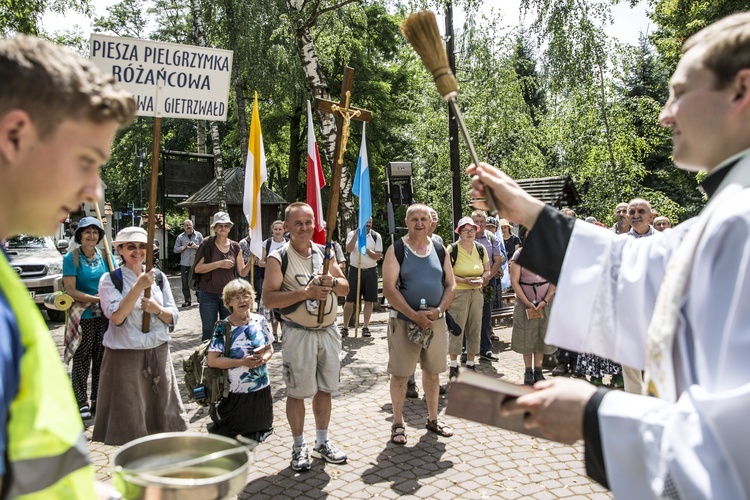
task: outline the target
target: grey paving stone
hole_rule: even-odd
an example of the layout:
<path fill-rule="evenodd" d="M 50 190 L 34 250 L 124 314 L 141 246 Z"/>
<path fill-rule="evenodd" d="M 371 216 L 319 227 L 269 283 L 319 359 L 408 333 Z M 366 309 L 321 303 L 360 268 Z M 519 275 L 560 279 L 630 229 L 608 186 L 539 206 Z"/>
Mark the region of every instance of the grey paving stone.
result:
<path fill-rule="evenodd" d="M 245 488 L 237 498 L 283 499 L 312 498 L 398 498 L 561 498 L 583 495 L 593 498 L 612 498 L 607 490 L 585 477 L 582 446 L 568 446 L 448 417 L 444 420 L 455 429 L 453 438 L 439 437 L 425 430 L 426 404 L 420 388 L 420 400 L 406 400 L 404 415 L 409 441 L 405 448 L 390 444 L 391 409 L 387 369 L 386 313 L 375 313 L 371 323 L 372 339 L 348 338 L 343 340 L 344 357 L 339 394 L 334 397 L 330 437 L 349 457 L 348 463 L 340 465 L 324 464 L 316 459 L 311 472 L 295 473 L 289 468 L 292 437 L 285 415 L 285 390 L 281 375 L 282 343 L 268 365 L 274 402 L 274 434 L 257 448 Z M 199 343 L 200 319 L 196 305 L 181 312 L 180 321 L 170 343 L 172 359 L 192 432 L 205 433 L 209 418 L 206 409 L 188 401 L 183 382 L 182 361 Z M 507 349 L 500 349 L 498 363 L 478 363 L 478 371 L 517 382 L 521 381 L 523 366 L 521 356 Z M 119 448 L 89 441 L 90 454 L 99 481 L 111 482 L 111 462 Z M 310 446 L 314 441 L 314 423 L 310 401 L 306 401 L 305 436 Z M 63 327 L 56 323 L 50 332 L 61 353 L 63 343 Z M 177 304 L 182 302 L 178 277 L 169 276 Z M 511 330 L 495 329 L 501 339 L 509 341 Z M 441 396 L 439 404 L 442 419 L 446 398 Z M 421 388 L 421 374 L 417 369 L 417 381 Z M 90 440 L 93 426 L 85 431 Z M 446 383 L 446 377 L 441 374 L 441 383 Z"/>

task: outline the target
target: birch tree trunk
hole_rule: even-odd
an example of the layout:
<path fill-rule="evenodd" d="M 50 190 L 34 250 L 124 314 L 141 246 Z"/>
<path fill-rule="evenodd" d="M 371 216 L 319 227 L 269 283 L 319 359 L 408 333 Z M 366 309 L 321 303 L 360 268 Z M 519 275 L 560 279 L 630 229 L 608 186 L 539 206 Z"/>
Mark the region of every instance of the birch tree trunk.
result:
<path fill-rule="evenodd" d="M 299 173 L 301 156 L 299 146 L 302 139 L 301 124 L 303 110 L 302 106 L 296 106 L 290 118 L 290 132 L 289 155 L 289 161 L 288 180 L 286 188 L 286 200 L 290 202 L 296 201 L 299 184 Z"/>
<path fill-rule="evenodd" d="M 217 198 L 219 211 L 227 212 L 226 191 L 225 186 L 221 148 L 218 126 L 214 120 L 208 123 L 211 130 L 212 150 L 214 157 L 214 172 L 217 185 Z M 200 5 L 200 0 L 190 0 L 192 16 L 193 16 L 195 37 L 200 47 L 206 47 L 206 42 L 205 31 L 203 27 L 201 6 Z"/>
<path fill-rule="evenodd" d="M 285 0 L 287 10 L 295 32 L 297 50 L 306 78 L 307 84 L 314 98 L 331 99 L 328 89 L 327 80 L 318 58 L 309 28 L 314 24 L 317 14 L 311 19 L 305 19 L 302 10 L 305 2 L 298 0 Z M 356 212 L 352 197 L 352 184 L 353 180 L 345 164 L 342 169 L 341 176 L 339 207 L 339 235 L 344 234 L 356 226 Z M 337 129 L 335 116 L 327 113 L 317 113 L 320 124 L 320 135 L 323 146 L 321 150 L 330 169 L 333 164 Z M 329 235 L 332 240 L 336 235 Z M 343 1 L 341 5 L 351 2 Z M 313 12 L 317 11 L 316 7 Z"/>

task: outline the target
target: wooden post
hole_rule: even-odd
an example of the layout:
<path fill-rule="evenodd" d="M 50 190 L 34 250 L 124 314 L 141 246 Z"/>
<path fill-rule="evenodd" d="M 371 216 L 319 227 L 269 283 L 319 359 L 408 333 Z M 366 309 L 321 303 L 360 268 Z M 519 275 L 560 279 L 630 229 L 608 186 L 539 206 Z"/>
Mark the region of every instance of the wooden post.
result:
<path fill-rule="evenodd" d="M 152 159 L 149 198 L 149 210 L 147 230 L 147 243 L 146 272 L 150 272 L 153 265 L 153 243 L 155 231 L 157 195 L 161 133 L 161 125 L 162 121 L 161 117 L 155 117 L 153 127 Z M 144 334 L 150 332 L 150 315 L 144 312 L 142 324 L 142 331 Z M 151 298 L 151 292 L 150 288 L 144 291 L 144 298 Z"/>

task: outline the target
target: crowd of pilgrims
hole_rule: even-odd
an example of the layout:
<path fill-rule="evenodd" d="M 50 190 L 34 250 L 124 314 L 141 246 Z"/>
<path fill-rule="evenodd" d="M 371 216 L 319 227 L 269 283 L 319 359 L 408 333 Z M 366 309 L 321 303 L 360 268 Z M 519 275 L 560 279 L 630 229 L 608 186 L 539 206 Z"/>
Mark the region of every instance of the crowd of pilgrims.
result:
<path fill-rule="evenodd" d="M 228 370 L 231 394 L 210 411 L 214 423 L 208 426 L 210 432 L 262 441 L 273 432 L 272 398 L 267 364 L 282 341 L 280 313 L 264 306 L 261 292 L 267 256 L 289 241 L 283 221 L 273 221 L 260 258 L 251 258 L 249 236 L 237 242 L 228 237 L 233 225 L 227 213 L 218 212 L 211 225 L 213 235 L 205 238 L 193 228 L 193 221 L 186 220 L 172 250 L 180 256 L 183 303 L 178 307 L 166 276 L 158 269 L 145 272 L 147 233 L 143 228 L 129 227 L 119 231 L 112 245 L 120 261 L 114 272 L 109 270 L 101 245 L 104 232 L 97 218 L 85 217 L 78 222 L 71 237 L 71 250 L 63 258 L 64 289 L 75 301 L 68 314 L 65 330 L 64 361 L 71 364 L 71 381 L 82 419 L 94 421 L 93 440 L 116 446 L 154 433 L 187 430 L 188 422 L 170 354 L 169 339 L 182 310 L 192 307 L 190 280 L 193 271 L 202 277 L 194 294 L 200 308 L 202 340 L 211 340 L 207 364 Z M 463 333 L 449 340 L 449 382 L 456 377 L 460 364 L 474 370 L 477 355 L 487 362 L 498 361 L 491 344 L 500 340 L 493 332 L 490 313 L 511 299 L 513 303 L 511 349 L 523 356 L 525 385 L 544 380 L 543 367 L 553 367 L 550 375 L 583 378 L 598 386 L 603 384 L 640 394 L 643 374 L 595 355 L 559 349 L 544 342 L 547 323 L 556 288 L 544 278 L 516 264 L 523 247 L 525 228 L 515 228 L 506 220 L 488 216 L 481 210 L 461 219 L 455 229 L 457 239 L 445 248 L 457 256 L 451 260 L 458 288 L 452 312 Z M 672 227 L 669 218 L 658 215 L 646 200 L 636 199 L 615 206 L 615 224 L 607 229 L 627 237 L 650 237 Z M 232 351 L 225 357 L 224 334 L 216 328 L 217 320 L 227 320 L 232 328 Z M 434 233 L 439 218 L 433 209 L 430 237 L 444 245 L 442 238 Z M 347 261 L 339 244 L 335 245 L 335 257 L 344 270 Z M 144 312 L 151 317 L 150 331 L 146 336 L 142 332 Z M 407 397 L 419 396 L 412 376 L 407 387 Z M 349 324 L 341 324 L 340 335 L 347 336 Z M 591 216 L 585 222 L 607 227 Z M 561 209 L 569 217 L 578 217 L 572 209 Z M 482 281 L 486 272 L 491 279 Z"/>

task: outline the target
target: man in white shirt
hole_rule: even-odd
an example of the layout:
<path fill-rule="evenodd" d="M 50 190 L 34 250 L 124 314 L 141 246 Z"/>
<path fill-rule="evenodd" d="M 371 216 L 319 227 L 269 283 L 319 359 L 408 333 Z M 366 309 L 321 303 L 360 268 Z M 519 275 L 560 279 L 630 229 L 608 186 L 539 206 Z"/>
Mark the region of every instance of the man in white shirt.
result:
<path fill-rule="evenodd" d="M 346 297 L 343 314 L 343 326 L 339 329 L 342 337 L 348 336 L 348 327 L 354 311 L 354 305 L 357 293 L 359 292 L 364 301 L 364 322 L 362 330 L 362 337 L 370 337 L 369 324 L 373 309 L 374 303 L 377 299 L 378 291 L 378 283 L 377 262 L 383 257 L 383 241 L 381 235 L 372 229 L 372 217 L 366 224 L 366 251 L 363 255 L 358 247 L 358 229 L 348 232 L 346 243 L 346 251 L 350 254 L 347 279 L 350 285 L 349 292 Z M 358 290 L 357 282 L 360 268 L 361 272 L 362 282 Z"/>
<path fill-rule="evenodd" d="M 620 238 L 590 225 L 566 219 L 520 189 L 507 175 L 485 164 L 467 169 L 474 177 L 472 197 L 486 196 L 485 186 L 502 205 L 503 216 L 532 228 L 519 263 L 558 284 L 558 300 L 552 311 L 546 341 L 573 349 L 595 353 L 646 371 L 646 383 L 651 397 L 597 389 L 580 381 L 558 379 L 537 383 L 533 392 L 503 404 L 503 413 L 521 413 L 527 425 L 558 441 L 571 442 L 584 438 L 587 473 L 622 498 L 750 498 L 750 433 L 744 432 L 750 400 L 750 312 L 745 299 L 750 293 L 750 97 L 750 13 L 738 13 L 710 25 L 685 41 L 682 57 L 670 81 L 670 96 L 659 118 L 660 125 L 673 129 L 673 159 L 683 169 L 709 172 L 702 185 L 710 200 L 700 214 L 656 238 Z"/>

